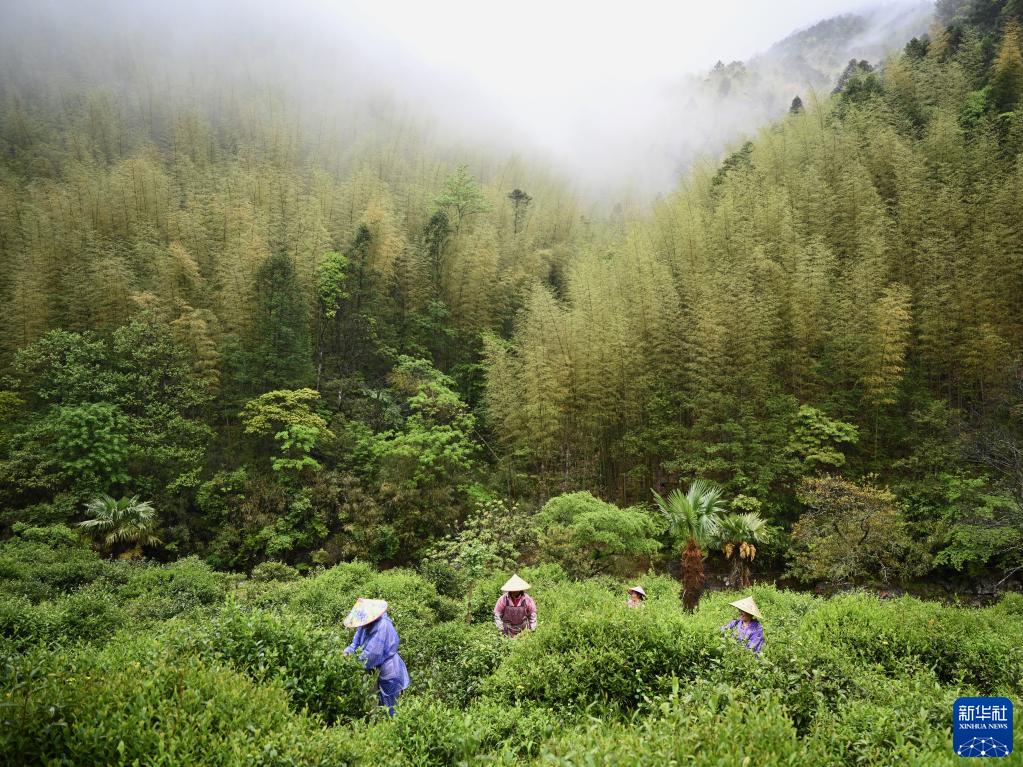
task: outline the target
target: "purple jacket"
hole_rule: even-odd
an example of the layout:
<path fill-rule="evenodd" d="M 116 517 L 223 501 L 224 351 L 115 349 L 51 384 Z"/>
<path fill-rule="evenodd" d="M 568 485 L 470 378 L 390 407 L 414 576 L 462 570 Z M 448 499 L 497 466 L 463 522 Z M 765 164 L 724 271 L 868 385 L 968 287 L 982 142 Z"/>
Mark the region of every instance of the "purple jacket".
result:
<path fill-rule="evenodd" d="M 386 613 L 380 618 L 357 630 L 351 644 L 344 649 L 344 654 L 358 653 L 357 657 L 361 660 L 367 670 L 379 669 L 379 679 L 381 687 L 395 688 L 398 693 L 409 685 L 410 679 L 405 665 L 398 652 L 400 639 L 389 617 Z"/>
<path fill-rule="evenodd" d="M 755 653 L 759 654 L 761 652 L 764 642 L 763 628 L 760 622 L 754 619 L 745 625 L 741 619 L 736 619 L 722 627 L 722 632 L 731 633 L 739 641 L 744 644 Z"/>

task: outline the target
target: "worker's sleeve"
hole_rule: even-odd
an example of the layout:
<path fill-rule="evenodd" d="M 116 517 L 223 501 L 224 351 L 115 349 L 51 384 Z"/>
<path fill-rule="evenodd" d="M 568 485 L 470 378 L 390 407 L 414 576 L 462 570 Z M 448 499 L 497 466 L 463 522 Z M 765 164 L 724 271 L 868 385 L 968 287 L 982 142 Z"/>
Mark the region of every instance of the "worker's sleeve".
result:
<path fill-rule="evenodd" d="M 764 643 L 764 636 L 762 626 L 758 626 L 757 630 L 751 635 L 747 645 L 754 653 L 760 653 Z"/>
<path fill-rule="evenodd" d="M 343 652 L 346 655 L 354 654 L 363 641 L 364 629 L 360 627 L 356 631 L 351 644 L 346 647 Z"/>
<path fill-rule="evenodd" d="M 494 622 L 497 629 L 503 633 L 504 630 L 503 617 L 504 597 L 502 596 L 497 601 L 493 610 Z"/>
<path fill-rule="evenodd" d="M 537 624 L 537 612 L 535 602 L 530 598 L 527 611 L 528 625 L 529 630 L 535 631 Z"/>

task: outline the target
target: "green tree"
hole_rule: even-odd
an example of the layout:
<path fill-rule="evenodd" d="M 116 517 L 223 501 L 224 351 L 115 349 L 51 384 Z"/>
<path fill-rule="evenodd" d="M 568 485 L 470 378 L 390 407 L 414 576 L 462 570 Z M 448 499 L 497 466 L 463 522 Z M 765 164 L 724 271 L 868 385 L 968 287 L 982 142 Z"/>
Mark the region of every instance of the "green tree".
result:
<path fill-rule="evenodd" d="M 58 494 L 69 493 L 76 502 L 98 492 L 107 492 L 131 479 L 133 485 L 156 499 L 163 509 L 183 513 L 188 500 L 187 491 L 198 484 L 212 431 L 201 419 L 211 395 L 206 382 L 197 377 L 188 350 L 176 342 L 168 325 L 146 312 L 104 340 L 92 335 L 54 331 L 20 352 L 13 363 L 19 392 L 32 407 L 20 420 L 16 446 L 1 464 L 9 479 L 8 504 L 12 507 L 50 501 Z"/>
<path fill-rule="evenodd" d="M 316 272 L 316 298 L 317 302 L 316 333 L 316 346 L 317 390 L 324 372 L 325 358 L 329 345 L 331 327 L 337 324 L 337 317 L 349 295 L 347 291 L 348 271 L 349 262 L 347 258 L 339 252 L 328 252 Z"/>
<path fill-rule="evenodd" d="M 436 198 L 435 203 L 439 208 L 451 211 L 454 215 L 454 226 L 456 237 L 462 230 L 463 225 L 469 218 L 488 211 L 490 206 L 478 184 L 469 171 L 467 165 L 460 165 L 453 174 L 445 180 L 441 194 Z"/>
<path fill-rule="evenodd" d="M 289 472 L 299 473 L 304 469 L 319 469 L 320 463 L 310 456 L 314 449 L 322 442 L 333 437 L 325 419 L 313 410 L 312 405 L 319 401 L 319 393 L 311 389 L 278 390 L 265 393 L 247 403 L 242 410 L 241 419 L 246 433 L 268 440 L 272 439 L 275 446 L 270 459 L 270 465 L 274 471 L 290 477 Z"/>
<path fill-rule="evenodd" d="M 538 514 L 537 521 L 540 527 L 539 549 L 544 557 L 561 563 L 569 573 L 579 577 L 589 577 L 610 572 L 622 576 L 631 574 L 638 561 L 649 560 L 661 547 L 655 537 L 658 530 L 648 513 L 638 508 L 621 509 L 586 492 L 577 492 L 558 496 L 549 500 Z"/>
<path fill-rule="evenodd" d="M 859 432 L 855 425 L 831 419 L 819 410 L 808 405 L 801 405 L 794 422 L 787 452 L 798 458 L 807 472 L 828 468 L 839 468 L 846 464 L 846 456 L 842 451 L 842 447 L 854 445 L 858 442 Z"/>
<path fill-rule="evenodd" d="M 796 496 L 808 509 L 793 527 L 792 575 L 806 581 L 822 581 L 842 584 L 873 582 L 889 583 L 926 570 L 929 564 L 926 553 L 910 538 L 898 501 L 890 490 L 869 484 L 859 484 L 837 477 L 823 476 L 802 479 Z"/>
<path fill-rule="evenodd" d="M 271 255 L 256 273 L 256 315 L 254 324 L 257 343 L 255 353 L 256 379 L 264 390 L 297 388 L 309 383 L 313 377 L 312 372 L 308 310 L 304 294 L 300 287 L 292 259 L 284 253 L 276 253 Z"/>
<path fill-rule="evenodd" d="M 86 506 L 86 512 L 90 518 L 79 523 L 79 527 L 105 550 L 111 552 L 125 545 L 132 546 L 125 554 L 130 557 L 141 556 L 141 546 L 158 545 L 161 541 L 153 534 L 157 523 L 156 512 L 149 501 L 140 501 L 138 496 L 126 497 L 117 500 L 105 494 L 92 499 Z"/>
<path fill-rule="evenodd" d="M 436 541 L 425 555 L 423 560 L 452 566 L 466 584 L 466 623 L 471 623 L 472 603 L 475 585 L 483 576 L 492 571 L 514 569 L 521 555 L 537 543 L 532 521 L 527 514 L 516 505 L 495 500 L 478 503 L 475 510 L 465 521 L 458 532 Z"/>
<path fill-rule="evenodd" d="M 408 556 L 425 547 L 430 539 L 441 533 L 464 513 L 479 472 L 479 446 L 475 439 L 476 419 L 454 389 L 454 382 L 434 368 L 428 361 L 403 357 L 390 375 L 391 388 L 402 400 L 403 421 L 399 427 L 376 433 L 359 424 L 349 424 L 349 438 L 354 441 L 361 465 L 359 469 L 391 510 L 390 523 L 399 530 L 403 555 Z"/>
<path fill-rule="evenodd" d="M 1021 28 L 1019 22 L 1013 20 L 1005 25 L 998 53 L 993 63 L 990 84 L 990 96 L 998 112 L 1009 112 L 1014 110 L 1023 95 L 1023 40 L 1021 40 Z"/>
<path fill-rule="evenodd" d="M 683 584 L 682 601 L 686 611 L 694 611 L 702 594 L 706 580 L 703 549 L 711 543 L 717 530 L 720 515 L 724 510 L 721 488 L 707 481 L 698 479 L 693 481 L 685 495 L 677 488 L 673 489 L 665 499 L 656 492 L 652 491 L 666 523 L 675 550 L 680 552 Z"/>
<path fill-rule="evenodd" d="M 84 487 L 106 489 L 130 481 L 125 469 L 129 451 L 126 420 L 117 406 L 104 403 L 91 403 L 75 406 L 57 406 L 40 425 L 40 432 L 53 437 L 55 457 L 63 466 L 65 471 Z"/>
<path fill-rule="evenodd" d="M 522 226 L 529 207 L 532 201 L 532 197 L 520 189 L 517 188 L 507 194 L 507 198 L 511 201 L 513 208 L 513 233 L 517 235 Z"/>
<path fill-rule="evenodd" d="M 720 517 L 716 538 L 716 543 L 731 566 L 730 585 L 734 588 L 748 588 L 751 584 L 751 565 L 757 554 L 757 547 L 769 539 L 769 531 L 766 521 L 756 512 L 726 514 Z"/>

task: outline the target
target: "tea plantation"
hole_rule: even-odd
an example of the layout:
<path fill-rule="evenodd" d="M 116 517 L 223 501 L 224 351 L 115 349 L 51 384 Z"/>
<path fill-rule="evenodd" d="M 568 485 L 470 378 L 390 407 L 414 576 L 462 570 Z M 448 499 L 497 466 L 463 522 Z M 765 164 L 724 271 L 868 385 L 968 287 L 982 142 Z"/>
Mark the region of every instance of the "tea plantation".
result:
<path fill-rule="evenodd" d="M 1023 687 L 1023 598 L 1014 594 L 987 608 L 957 608 L 905 598 L 884 601 L 863 593 L 823 599 L 764 586 L 751 589 L 764 614 L 767 643 L 759 658 L 721 635 L 719 627 L 733 617 L 732 594 L 709 593 L 693 616 L 680 611 L 677 583 L 661 575 L 642 579 L 650 598 L 641 610 L 626 609 L 622 583 L 600 578 L 574 582 L 553 564 L 524 570 L 539 608 L 538 631 L 510 641 L 497 635 L 489 614 L 506 573 L 494 573 L 476 586 L 470 606 L 449 582 L 404 570 L 378 571 L 356 562 L 300 577 L 285 566 L 258 569 L 249 580 L 218 573 L 194 558 L 163 565 L 103 561 L 65 528 L 25 528 L 0 547 L 0 764 L 37 765 L 739 765 L 942 765 L 963 762 L 951 752 L 951 705 L 961 695 L 1004 694 L 1020 704 Z M 370 677 L 341 651 L 351 638 L 340 622 L 358 595 L 388 599 L 412 680 L 393 719 L 376 707 Z M 1019 750 L 999 764 L 1023 764 Z M 1023 744 L 1018 715 L 1015 742 Z"/>

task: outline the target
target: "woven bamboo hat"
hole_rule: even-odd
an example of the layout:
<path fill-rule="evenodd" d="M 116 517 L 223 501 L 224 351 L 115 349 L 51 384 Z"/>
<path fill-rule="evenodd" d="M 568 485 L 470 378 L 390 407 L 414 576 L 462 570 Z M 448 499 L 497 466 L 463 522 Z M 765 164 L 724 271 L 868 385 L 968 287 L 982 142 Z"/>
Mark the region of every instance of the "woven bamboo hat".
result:
<path fill-rule="evenodd" d="M 368 624 L 378 619 L 387 611 L 388 603 L 384 600 L 359 598 L 350 612 L 343 621 L 343 625 L 348 628 L 357 628 Z"/>
<path fill-rule="evenodd" d="M 515 573 L 502 587 L 502 592 L 512 592 L 525 591 L 530 589 L 530 584 L 522 579 Z"/>
<path fill-rule="evenodd" d="M 763 619 L 758 607 L 752 597 L 747 597 L 730 603 L 730 605 L 754 617 L 759 620 Z"/>
<path fill-rule="evenodd" d="M 640 595 L 644 600 L 646 597 L 646 593 L 642 586 L 637 585 L 629 588 L 628 591 L 630 592 L 634 592 Z"/>

